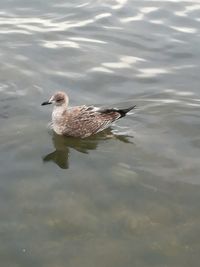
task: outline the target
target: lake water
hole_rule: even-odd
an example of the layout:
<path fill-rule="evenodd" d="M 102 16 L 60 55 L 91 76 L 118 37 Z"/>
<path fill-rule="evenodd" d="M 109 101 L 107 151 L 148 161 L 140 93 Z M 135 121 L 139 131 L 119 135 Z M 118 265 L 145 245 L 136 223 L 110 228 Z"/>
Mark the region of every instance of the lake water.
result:
<path fill-rule="evenodd" d="M 164 1 L 102 0 L 50 1 L 1 0 L 0 7 L 0 155 L 0 257 L 1 266 L 12 267 L 42 266 L 55 267 L 87 267 L 92 266 L 123 267 L 156 267 L 178 267 L 199 266 L 200 238 L 200 66 L 200 1 Z M 64 90 L 70 95 L 70 105 L 89 104 L 103 104 L 127 102 L 137 104 L 137 110 L 114 125 L 112 129 L 91 138 L 83 140 L 59 137 L 48 130 L 52 107 L 41 107 L 41 103 L 46 100 L 57 90 Z"/>

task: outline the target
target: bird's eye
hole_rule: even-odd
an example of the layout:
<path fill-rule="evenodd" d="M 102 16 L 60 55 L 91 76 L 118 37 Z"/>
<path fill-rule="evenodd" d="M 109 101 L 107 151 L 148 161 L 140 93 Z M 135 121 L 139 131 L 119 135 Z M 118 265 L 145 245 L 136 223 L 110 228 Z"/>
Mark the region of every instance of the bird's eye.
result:
<path fill-rule="evenodd" d="M 60 98 L 56 100 L 56 102 L 60 102 L 64 99 Z"/>

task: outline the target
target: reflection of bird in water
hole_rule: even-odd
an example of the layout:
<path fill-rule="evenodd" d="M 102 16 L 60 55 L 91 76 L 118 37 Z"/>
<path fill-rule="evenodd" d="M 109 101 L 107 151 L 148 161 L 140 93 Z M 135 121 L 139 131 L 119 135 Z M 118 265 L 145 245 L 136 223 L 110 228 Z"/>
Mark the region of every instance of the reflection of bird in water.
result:
<path fill-rule="evenodd" d="M 70 149 L 73 149 L 82 153 L 88 154 L 90 150 L 95 150 L 100 142 L 103 140 L 106 140 L 111 138 L 115 138 L 120 141 L 127 143 L 133 143 L 129 140 L 129 136 L 119 135 L 115 135 L 113 134 L 111 129 L 109 128 L 104 131 L 94 136 L 84 139 L 79 139 L 71 137 L 65 137 L 57 134 L 53 132 L 52 141 L 55 148 L 55 151 L 52 152 L 43 157 L 43 162 L 47 162 L 52 161 L 56 164 L 61 168 L 64 169 L 68 169 L 69 167 L 69 163 L 68 161 Z"/>
<path fill-rule="evenodd" d="M 50 98 L 50 100 L 43 102 L 42 105 L 52 104 L 53 102 L 54 106 L 52 117 L 52 125 L 55 132 L 60 135 L 70 136 L 74 137 L 85 138 L 98 133 L 109 127 L 112 123 L 121 118 L 125 117 L 127 113 L 131 110 L 135 108 L 135 104 L 124 108 L 119 108 L 107 107 L 105 108 L 101 107 L 87 106 L 85 105 L 68 108 L 68 96 L 63 92 L 58 92 Z"/>

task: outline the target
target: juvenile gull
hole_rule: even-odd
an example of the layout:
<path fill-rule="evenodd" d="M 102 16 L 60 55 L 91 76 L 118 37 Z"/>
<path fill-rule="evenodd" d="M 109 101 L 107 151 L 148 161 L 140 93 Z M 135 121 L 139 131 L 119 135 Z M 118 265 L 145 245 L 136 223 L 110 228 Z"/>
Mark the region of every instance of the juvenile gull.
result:
<path fill-rule="evenodd" d="M 52 115 L 52 122 L 53 130 L 59 135 L 64 135 L 68 136 L 84 138 L 102 131 L 107 128 L 115 121 L 125 116 L 127 112 L 128 112 L 136 106 L 132 106 L 128 108 L 123 109 L 111 108 L 100 108 L 92 106 L 87 106 L 85 105 L 68 108 L 68 104 L 69 100 L 66 93 L 61 91 L 56 93 L 47 101 L 42 103 L 42 105 L 54 104 Z"/>

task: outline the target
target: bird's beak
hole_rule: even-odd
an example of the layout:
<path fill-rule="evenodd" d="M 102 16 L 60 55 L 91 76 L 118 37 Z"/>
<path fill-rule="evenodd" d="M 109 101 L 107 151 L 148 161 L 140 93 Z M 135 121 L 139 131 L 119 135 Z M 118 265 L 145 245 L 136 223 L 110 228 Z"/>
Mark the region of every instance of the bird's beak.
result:
<path fill-rule="evenodd" d="M 41 104 L 43 106 L 44 105 L 48 105 L 53 103 L 50 101 L 46 101 Z"/>

